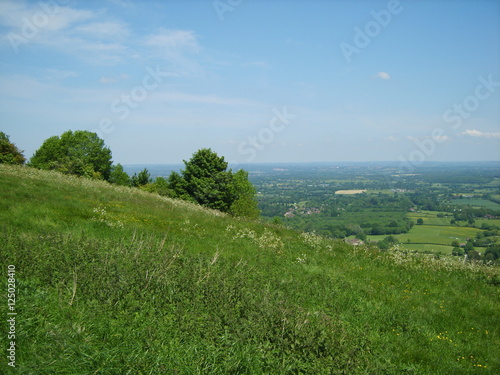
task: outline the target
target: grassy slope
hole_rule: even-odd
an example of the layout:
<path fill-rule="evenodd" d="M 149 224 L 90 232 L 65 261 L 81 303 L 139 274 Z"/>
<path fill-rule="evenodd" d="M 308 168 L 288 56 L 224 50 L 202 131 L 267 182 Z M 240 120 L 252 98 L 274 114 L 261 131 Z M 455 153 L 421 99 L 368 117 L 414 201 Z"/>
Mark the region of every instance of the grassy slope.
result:
<path fill-rule="evenodd" d="M 17 374 L 259 374 L 263 373 L 358 374 L 494 374 L 500 372 L 500 346 L 498 270 L 421 255 L 409 255 L 396 251 L 382 254 L 282 228 L 236 219 L 186 203 L 158 197 L 136 190 L 57 174 L 0 165 L 0 268 L 5 276 L 8 264 L 16 265 L 17 287 Z M 0 357 L 0 373 L 7 372 L 6 357 Z"/>

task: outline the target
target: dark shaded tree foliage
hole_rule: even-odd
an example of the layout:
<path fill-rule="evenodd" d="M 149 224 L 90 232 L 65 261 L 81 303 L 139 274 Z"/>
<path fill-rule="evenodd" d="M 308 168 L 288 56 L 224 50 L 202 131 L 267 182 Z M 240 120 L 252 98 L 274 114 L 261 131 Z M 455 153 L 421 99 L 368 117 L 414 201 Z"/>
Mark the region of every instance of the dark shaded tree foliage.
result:
<path fill-rule="evenodd" d="M 144 168 L 138 175 L 134 174 L 131 179 L 131 183 L 133 187 L 139 187 L 144 186 L 152 182 L 152 179 L 150 174 L 147 168 Z"/>
<path fill-rule="evenodd" d="M 248 180 L 248 173 L 242 170 L 233 174 L 232 170 L 228 169 L 228 164 L 225 160 L 210 149 L 201 149 L 196 152 L 188 162 L 184 160 L 185 168 L 181 173 L 172 172 L 167 181 L 173 197 L 179 198 L 191 201 L 207 207 L 240 216 L 253 217 L 258 217 L 260 213 L 255 198 L 255 189 Z"/>
<path fill-rule="evenodd" d="M 0 164 L 8 164 L 21 165 L 25 163 L 26 161 L 22 151 L 17 148 L 14 143 L 10 142 L 9 136 L 4 133 L 0 131 Z"/>

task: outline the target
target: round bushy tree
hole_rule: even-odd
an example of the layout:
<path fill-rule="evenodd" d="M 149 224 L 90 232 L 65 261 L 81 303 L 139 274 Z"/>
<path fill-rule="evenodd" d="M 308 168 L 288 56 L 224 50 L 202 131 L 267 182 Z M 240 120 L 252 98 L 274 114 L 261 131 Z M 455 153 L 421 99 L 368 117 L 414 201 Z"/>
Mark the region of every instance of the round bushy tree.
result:
<path fill-rule="evenodd" d="M 0 164 L 15 164 L 20 165 L 24 164 L 26 160 L 21 150 L 18 149 L 14 144 L 10 142 L 9 136 L 4 133 L 0 131 Z"/>
<path fill-rule="evenodd" d="M 59 136 L 54 136 L 47 139 L 35 153 L 30 161 L 30 165 L 37 168 L 46 170 L 53 169 L 68 174 L 72 174 L 94 178 L 102 178 L 106 180 L 110 178 L 112 162 L 110 149 L 106 147 L 103 140 L 98 137 L 96 133 L 85 131 L 68 131 Z"/>
<path fill-rule="evenodd" d="M 248 180 L 248 173 L 242 170 L 233 174 L 224 158 L 219 156 L 210 149 L 201 149 L 196 152 L 189 161 L 184 161 L 185 169 L 180 173 L 173 172 L 170 176 L 168 182 L 170 188 L 173 196 L 179 198 L 195 202 L 201 205 L 239 216 L 257 217 L 259 212 L 255 198 L 255 190 Z"/>

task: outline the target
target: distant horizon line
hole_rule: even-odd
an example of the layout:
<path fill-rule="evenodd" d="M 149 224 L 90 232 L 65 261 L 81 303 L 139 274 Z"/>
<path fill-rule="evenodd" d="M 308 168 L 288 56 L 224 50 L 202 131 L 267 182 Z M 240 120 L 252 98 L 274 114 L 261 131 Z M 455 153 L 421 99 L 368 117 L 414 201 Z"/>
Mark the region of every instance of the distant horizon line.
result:
<path fill-rule="evenodd" d="M 381 164 L 383 163 L 398 164 L 402 163 L 400 161 L 389 160 L 385 161 L 307 161 L 303 162 L 297 161 L 289 161 L 255 162 L 244 162 L 242 163 L 228 162 L 229 165 L 252 165 L 275 164 L 344 164 Z M 424 161 L 414 167 L 418 167 L 427 164 L 472 164 L 499 163 L 500 168 L 500 160 L 482 160 L 480 161 Z M 154 162 L 150 163 L 146 163 L 116 163 L 129 166 L 136 165 L 184 165 L 184 163 L 173 163 L 169 162 L 161 163 Z"/>

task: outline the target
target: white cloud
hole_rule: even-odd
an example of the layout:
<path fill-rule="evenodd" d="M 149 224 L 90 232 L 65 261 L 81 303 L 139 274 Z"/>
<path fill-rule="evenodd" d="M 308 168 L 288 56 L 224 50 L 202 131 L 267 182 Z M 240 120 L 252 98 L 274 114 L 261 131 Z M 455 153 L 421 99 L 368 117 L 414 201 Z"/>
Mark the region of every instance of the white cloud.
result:
<path fill-rule="evenodd" d="M 384 72 L 378 72 L 376 75 L 376 77 L 382 79 L 387 80 L 391 79 L 390 75 L 388 73 Z"/>
<path fill-rule="evenodd" d="M 435 136 L 431 138 L 438 143 L 443 143 L 452 139 L 449 136 L 445 135 L 441 136 Z"/>
<path fill-rule="evenodd" d="M 146 38 L 146 44 L 153 46 L 164 48 L 169 50 L 176 49 L 187 49 L 191 50 L 196 51 L 199 47 L 196 36 L 193 31 L 179 30 L 172 30 L 162 29 L 158 34 L 151 35 Z"/>
<path fill-rule="evenodd" d="M 478 138 L 500 138 L 500 133 L 482 132 L 475 129 L 468 129 L 463 132 L 459 134 Z"/>
<path fill-rule="evenodd" d="M 94 13 L 90 11 L 74 9 L 62 6 L 55 2 L 26 3 L 19 1 L 5 0 L 0 3 L 0 25 L 11 28 L 11 32 L 22 35 L 23 28 L 27 29 L 30 35 L 33 33 L 40 34 L 47 31 L 59 31 L 70 27 L 72 24 L 90 19 L 94 17 Z"/>

